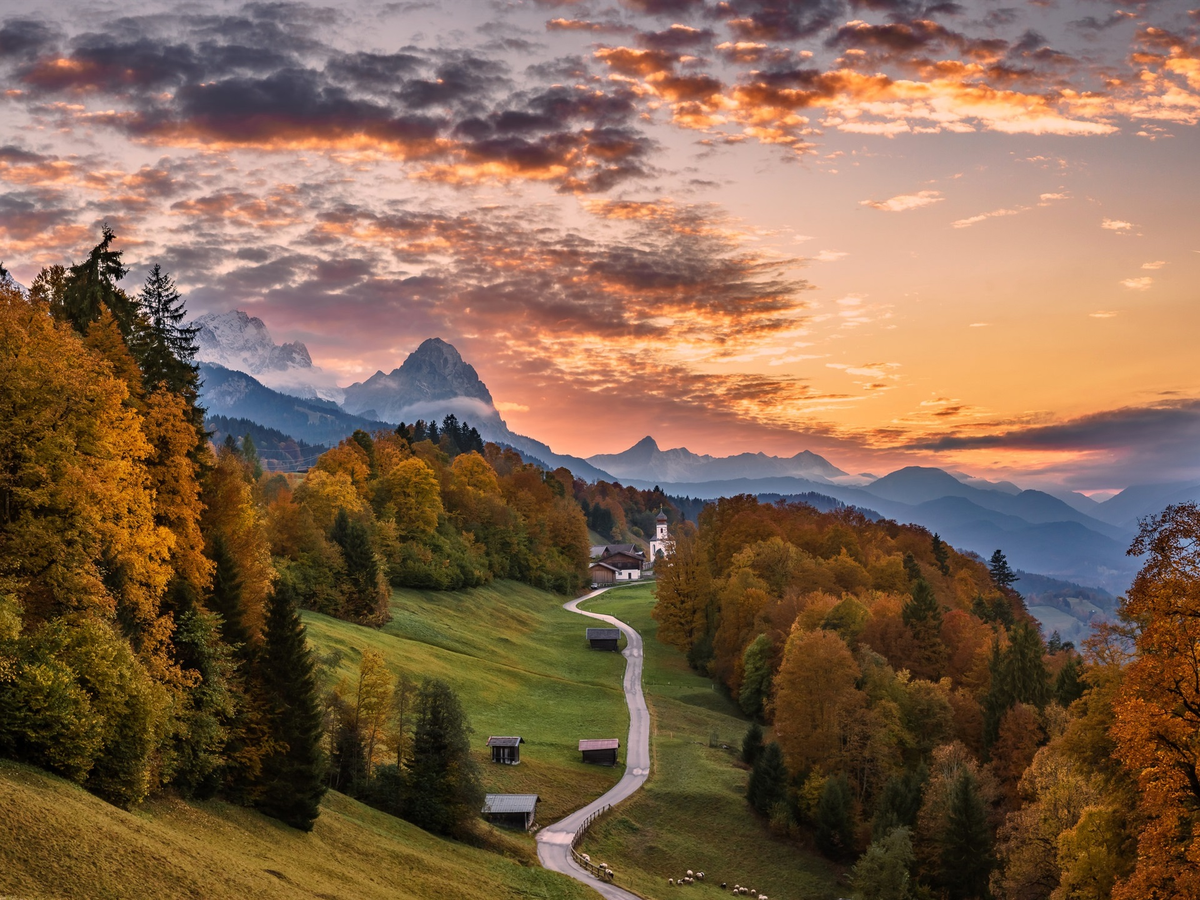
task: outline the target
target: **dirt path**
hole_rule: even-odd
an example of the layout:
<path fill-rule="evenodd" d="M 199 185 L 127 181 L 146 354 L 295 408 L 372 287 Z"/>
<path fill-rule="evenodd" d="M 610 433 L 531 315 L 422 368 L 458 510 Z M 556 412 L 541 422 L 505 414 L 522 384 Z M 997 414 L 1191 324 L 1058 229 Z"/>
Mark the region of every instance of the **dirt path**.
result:
<path fill-rule="evenodd" d="M 612 806 L 632 795 L 647 780 L 650 765 L 649 744 L 650 718 L 642 690 L 643 646 L 641 636 L 628 625 L 611 616 L 580 610 L 577 604 L 603 594 L 608 588 L 602 588 L 564 604 L 565 609 L 603 622 L 620 629 L 627 638 L 627 647 L 623 653 L 627 661 L 624 682 L 624 691 L 630 714 L 630 730 L 625 744 L 626 772 L 618 783 L 598 799 L 561 820 L 540 830 L 537 835 L 538 856 L 544 867 L 570 876 L 594 889 L 609 900 L 640 900 L 638 896 L 597 878 L 576 864 L 571 857 L 571 843 L 581 824 L 594 812 L 606 806 Z"/>

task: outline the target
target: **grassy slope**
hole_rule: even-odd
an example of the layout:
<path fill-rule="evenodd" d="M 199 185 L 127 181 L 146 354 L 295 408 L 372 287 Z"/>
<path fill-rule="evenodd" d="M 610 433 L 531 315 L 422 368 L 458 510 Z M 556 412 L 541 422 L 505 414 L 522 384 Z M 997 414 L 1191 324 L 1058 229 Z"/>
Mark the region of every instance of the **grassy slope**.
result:
<path fill-rule="evenodd" d="M 329 794 L 313 833 L 304 834 L 247 810 L 217 802 L 193 803 L 158 799 L 131 813 L 114 808 L 72 784 L 23 765 L 0 760 L 0 895 L 25 900 L 60 898 L 155 900 L 162 898 L 389 898 L 480 898 L 544 898 L 548 900 L 586 900 L 588 891 L 568 879 L 482 850 L 436 838 L 404 822 L 369 809 L 341 795 Z"/>
<path fill-rule="evenodd" d="M 351 684 L 363 649 L 372 648 L 382 653 L 394 673 L 443 678 L 458 692 L 475 731 L 473 742 L 487 791 L 500 793 L 537 793 L 542 799 L 537 816 L 542 825 L 553 821 L 605 792 L 623 771 L 582 764 L 577 748 L 578 739 L 593 737 L 626 737 L 629 718 L 621 690 L 624 661 L 620 655 L 589 650 L 584 636 L 588 621 L 561 608 L 562 598 L 510 582 L 502 582 L 471 591 L 439 593 L 403 590 L 393 593 L 392 621 L 379 632 L 316 614 L 304 614 L 310 639 L 322 654 L 336 648 L 346 653 L 339 673 Z M 493 765 L 485 743 L 489 735 L 523 735 L 520 766 Z"/>
<path fill-rule="evenodd" d="M 532 838 L 504 833 L 491 841 L 514 858 L 440 839 L 333 792 L 328 795 L 314 832 L 307 836 L 242 808 L 216 802 L 153 801 L 131 813 L 118 810 L 70 784 L 32 768 L 0 760 L 0 895 L 24 898 L 292 897 L 555 898 L 575 900 L 594 895 L 570 880 L 536 868 Z M 384 654 L 394 672 L 442 677 L 457 689 L 476 730 L 474 741 L 488 791 L 536 793 L 544 798 L 538 817 L 547 823 L 608 789 L 622 770 L 582 765 L 576 749 L 579 737 L 627 734 L 628 716 L 620 689 L 623 658 L 589 650 L 584 639 L 585 619 L 561 609 L 562 598 L 508 582 L 473 591 L 446 594 L 398 591 L 393 598 L 393 620 L 382 632 L 306 613 L 310 639 L 323 654 L 337 647 L 346 653 L 340 673 L 351 679 L 363 649 L 371 647 Z M 522 765 L 513 767 L 491 765 L 483 744 L 489 734 L 523 734 Z"/>
<path fill-rule="evenodd" d="M 748 724 L 734 704 L 714 690 L 711 682 L 690 670 L 682 654 L 656 641 L 657 624 L 651 617 L 653 585 L 639 585 L 613 591 L 584 605 L 586 609 L 612 614 L 632 625 L 643 635 L 646 654 L 644 688 L 653 717 L 652 774 L 647 786 L 602 823 L 586 839 L 583 850 L 610 863 L 618 872 L 618 881 L 649 898 L 675 895 L 665 881 L 690 869 L 706 871 L 706 883 L 689 888 L 698 897 L 728 895 L 717 888 L 721 881 L 752 886 L 776 900 L 821 900 L 838 896 L 834 870 L 818 857 L 772 837 L 751 813 L 744 799 L 747 772 L 736 765 L 737 752 Z M 714 731 L 729 750 L 708 747 Z"/>

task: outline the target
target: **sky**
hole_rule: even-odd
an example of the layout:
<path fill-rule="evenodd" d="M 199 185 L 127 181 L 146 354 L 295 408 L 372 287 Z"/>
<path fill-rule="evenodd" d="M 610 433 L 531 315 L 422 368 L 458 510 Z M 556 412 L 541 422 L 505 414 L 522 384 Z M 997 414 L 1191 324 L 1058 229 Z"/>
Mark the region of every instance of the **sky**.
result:
<path fill-rule="evenodd" d="M 818 452 L 851 473 L 924 465 L 1103 495 L 1131 484 L 1200 478 L 1200 383 L 1195 345 L 1200 334 L 1200 12 L 1187 2 L 876 0 L 450 0 L 434 2 L 122 4 L 0 0 L 0 260 L 27 285 L 42 266 L 82 258 L 108 221 L 131 267 L 130 291 L 156 261 L 178 281 L 192 314 L 242 309 L 263 319 L 277 341 L 303 340 L 316 363 L 348 384 L 394 368 L 426 337 L 447 339 L 475 366 L 512 429 L 579 456 L 622 450 L 644 436 L 706 454 Z"/>

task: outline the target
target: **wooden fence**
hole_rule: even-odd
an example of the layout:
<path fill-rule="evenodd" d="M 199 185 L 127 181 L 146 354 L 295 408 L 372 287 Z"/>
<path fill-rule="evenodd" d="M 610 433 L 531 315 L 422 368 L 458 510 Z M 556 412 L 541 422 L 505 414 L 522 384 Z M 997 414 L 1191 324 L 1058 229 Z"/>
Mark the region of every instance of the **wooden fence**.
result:
<path fill-rule="evenodd" d="M 610 806 L 606 805 L 592 813 L 580 826 L 574 835 L 571 844 L 571 854 L 576 864 L 590 872 L 595 877 L 610 882 L 615 880 L 613 871 L 609 868 L 604 868 L 594 863 L 586 856 L 578 852 L 577 847 L 586 835 L 591 826 L 603 815 L 609 811 Z"/>

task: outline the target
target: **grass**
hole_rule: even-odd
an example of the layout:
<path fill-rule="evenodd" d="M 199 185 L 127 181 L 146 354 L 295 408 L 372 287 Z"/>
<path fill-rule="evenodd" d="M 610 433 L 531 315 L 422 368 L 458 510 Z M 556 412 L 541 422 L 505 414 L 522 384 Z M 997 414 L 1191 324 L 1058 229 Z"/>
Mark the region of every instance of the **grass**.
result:
<path fill-rule="evenodd" d="M 588 900 L 591 892 L 569 879 L 495 853 L 441 839 L 335 793 L 328 795 L 313 832 L 305 835 L 249 810 L 214 801 L 193 804 L 171 799 L 153 800 L 133 812 L 121 811 L 68 782 L 28 766 L 0 760 L 0 895 L 7 900 L 44 900 L 70 898 L 93 900 L 159 900 L 163 898 L 360 898 L 364 900 L 403 898 Z"/>
<path fill-rule="evenodd" d="M 596 826 L 581 847 L 595 858 L 603 858 L 617 870 L 619 883 L 650 899 L 676 895 L 666 879 L 681 876 L 689 869 L 706 871 L 706 882 L 690 886 L 688 896 L 707 897 L 727 896 L 718 887 L 722 881 L 752 886 L 776 900 L 826 900 L 840 896 L 836 881 L 837 870 L 816 855 L 773 836 L 751 812 L 744 799 L 747 773 L 737 762 L 742 738 L 749 724 L 733 702 L 689 668 L 681 653 L 656 641 L 657 623 L 649 616 L 654 602 L 654 585 L 638 585 L 607 593 L 583 605 L 586 609 L 615 615 L 641 632 L 645 646 L 644 690 L 652 713 L 652 773 L 645 787 Z"/>
<path fill-rule="evenodd" d="M 623 767 L 607 768 L 582 764 L 577 747 L 580 738 L 618 737 L 624 742 L 630 724 L 621 688 L 625 660 L 618 654 L 590 650 L 584 637 L 589 620 L 561 608 L 562 598 L 511 582 L 500 582 L 475 590 L 459 592 L 394 591 L 391 622 L 379 631 L 312 613 L 305 614 L 309 637 L 321 654 L 340 649 L 344 658 L 336 674 L 352 684 L 362 652 L 367 648 L 381 652 L 394 673 L 442 678 L 457 691 L 475 730 L 473 745 L 489 793 L 537 793 L 542 799 L 538 811 L 539 823 L 549 824 L 605 792 L 622 775 Z M 519 735 L 525 738 L 519 766 L 492 765 L 485 743 L 488 735 Z"/>

